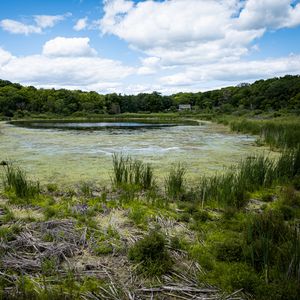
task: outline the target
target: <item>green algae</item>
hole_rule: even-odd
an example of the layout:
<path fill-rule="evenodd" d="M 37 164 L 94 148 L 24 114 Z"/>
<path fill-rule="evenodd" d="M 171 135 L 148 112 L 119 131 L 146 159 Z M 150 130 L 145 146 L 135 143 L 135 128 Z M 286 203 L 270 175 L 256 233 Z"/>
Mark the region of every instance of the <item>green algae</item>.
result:
<path fill-rule="evenodd" d="M 2 122 L 0 138 L 0 160 L 11 160 L 24 168 L 33 179 L 37 178 L 43 183 L 55 182 L 61 185 L 66 185 L 89 181 L 95 182 L 100 185 L 106 185 L 111 182 L 112 168 L 112 153 L 124 153 L 153 165 L 156 176 L 162 180 L 166 175 L 173 164 L 180 162 L 186 166 L 188 171 L 187 176 L 189 180 L 195 181 L 204 174 L 213 174 L 217 171 L 222 171 L 224 167 L 231 165 L 246 156 L 268 152 L 267 148 L 255 146 L 255 137 L 231 133 L 226 126 L 210 123 L 203 123 L 199 126 L 183 125 L 172 127 L 130 129 L 113 128 L 104 130 L 87 130 L 83 131 L 73 130 L 25 128 Z"/>

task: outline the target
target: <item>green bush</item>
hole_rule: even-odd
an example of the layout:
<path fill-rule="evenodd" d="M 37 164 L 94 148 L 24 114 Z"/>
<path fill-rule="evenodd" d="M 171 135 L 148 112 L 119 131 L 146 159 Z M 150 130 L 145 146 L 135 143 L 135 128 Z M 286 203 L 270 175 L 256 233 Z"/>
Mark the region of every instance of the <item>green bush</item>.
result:
<path fill-rule="evenodd" d="M 152 276 L 159 276 L 166 273 L 170 270 L 172 265 L 172 261 L 166 247 L 166 239 L 161 233 L 156 231 L 152 231 L 146 236 L 142 239 L 135 243 L 129 250 L 128 256 L 130 260 L 140 264 L 139 270 L 143 273 Z"/>
<path fill-rule="evenodd" d="M 214 243 L 213 247 L 214 247 L 213 251 L 215 252 L 215 255 L 217 259 L 221 261 L 236 262 L 241 261 L 243 258 L 243 247 L 242 243 L 240 239 L 228 238 L 230 239 L 227 239 L 223 242 Z"/>
<path fill-rule="evenodd" d="M 209 272 L 205 275 L 200 276 L 200 280 L 207 282 L 210 284 L 216 285 L 229 292 L 233 292 L 241 289 L 245 292 L 249 293 L 254 294 L 257 288 L 261 282 L 258 276 L 252 268 L 246 264 L 242 263 L 222 263 L 224 262 L 215 265 L 212 271 Z"/>

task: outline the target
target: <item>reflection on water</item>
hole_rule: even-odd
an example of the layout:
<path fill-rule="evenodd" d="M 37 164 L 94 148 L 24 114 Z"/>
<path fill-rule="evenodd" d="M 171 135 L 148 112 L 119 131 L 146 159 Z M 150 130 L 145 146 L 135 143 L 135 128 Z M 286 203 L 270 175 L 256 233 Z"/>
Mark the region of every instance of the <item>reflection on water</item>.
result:
<path fill-rule="evenodd" d="M 179 161 L 187 165 L 189 177 L 195 180 L 204 174 L 211 174 L 239 160 L 244 156 L 265 151 L 265 149 L 256 147 L 254 143 L 255 138 L 243 135 L 231 134 L 224 126 L 209 123 L 201 126 L 178 126 L 154 128 L 150 130 L 146 127 L 135 130 L 115 128 L 103 130 L 90 130 L 86 131 L 51 129 L 31 129 L 2 123 L 0 138 L 0 160 L 9 159 L 15 161 L 26 169 L 30 174 L 44 182 L 57 181 L 61 184 L 75 183 L 81 181 L 94 181 L 105 184 L 109 183 L 112 169 L 111 158 L 112 153 L 119 152 L 129 154 L 153 165 L 158 177 L 164 177 L 171 164 Z"/>
<path fill-rule="evenodd" d="M 93 130 L 100 129 L 104 129 L 111 128 L 115 129 L 120 128 L 124 129 L 129 128 L 127 129 L 154 128 L 177 126 L 176 124 L 168 124 L 154 123 L 132 122 L 24 122 L 15 123 L 24 127 L 35 128 L 49 128 L 72 129 L 95 129 Z"/>

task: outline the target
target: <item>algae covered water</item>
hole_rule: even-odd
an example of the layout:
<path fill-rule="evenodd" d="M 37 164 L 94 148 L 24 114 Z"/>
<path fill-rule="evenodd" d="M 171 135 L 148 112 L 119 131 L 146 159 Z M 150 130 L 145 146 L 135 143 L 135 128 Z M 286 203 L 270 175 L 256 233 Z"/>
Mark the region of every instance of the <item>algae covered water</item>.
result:
<path fill-rule="evenodd" d="M 244 156 L 265 152 L 265 148 L 255 146 L 255 137 L 230 133 L 226 127 L 211 123 L 206 123 L 196 126 L 178 124 L 173 126 L 142 126 L 138 124 L 134 130 L 126 125 L 107 127 L 97 130 L 92 126 L 86 130 L 77 130 L 73 127 L 64 130 L 58 126 L 42 128 L 37 126 L 33 128 L 21 127 L 6 123 L 0 123 L 0 159 L 13 161 L 24 168 L 31 177 L 38 179 L 43 183 L 48 182 L 53 182 L 63 185 L 73 184 L 82 181 L 92 181 L 102 185 L 109 183 L 112 172 L 112 153 L 124 153 L 152 164 L 155 170 L 156 176 L 162 179 L 168 171 L 173 163 L 181 162 L 187 167 L 188 171 L 187 175 L 190 180 L 196 180 L 204 174 L 213 174 L 238 161 Z M 83 126 L 81 123 L 75 126 Z"/>

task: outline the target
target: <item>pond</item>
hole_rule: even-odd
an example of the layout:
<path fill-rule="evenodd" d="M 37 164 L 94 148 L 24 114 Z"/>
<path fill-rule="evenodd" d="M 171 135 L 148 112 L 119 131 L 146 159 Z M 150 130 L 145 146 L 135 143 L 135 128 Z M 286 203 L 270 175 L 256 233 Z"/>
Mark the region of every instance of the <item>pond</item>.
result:
<path fill-rule="evenodd" d="M 43 183 L 50 182 L 55 182 L 61 185 L 75 184 L 81 181 L 92 181 L 102 185 L 109 184 L 112 173 L 112 153 L 119 153 L 127 154 L 152 164 L 157 177 L 162 181 L 172 164 L 179 162 L 183 163 L 187 167 L 189 180 L 196 181 L 204 174 L 212 174 L 218 171 L 222 172 L 225 167 L 237 162 L 243 157 L 253 154 L 267 152 L 266 148 L 255 146 L 255 137 L 231 133 L 228 128 L 221 125 L 206 122 L 194 127 L 193 123 L 175 124 L 140 122 L 75 122 L 39 122 L 35 121 L 30 124 L 20 124 L 16 125 L 7 123 L 0 123 L 0 160 L 12 160 L 25 169 L 31 177 L 38 179 Z"/>
<path fill-rule="evenodd" d="M 94 121 L 64 121 L 58 120 L 54 121 L 47 120 L 43 121 L 14 121 L 10 123 L 21 127 L 34 128 L 54 128 L 68 130 L 66 129 L 77 130 L 94 130 L 116 129 L 120 128 L 125 129 L 158 128 L 163 127 L 169 127 L 183 125 L 198 125 L 198 123 L 194 121 L 185 121 L 169 123 L 170 122 L 160 122 L 151 120 L 137 121 L 115 121 L 109 120 L 96 122 Z"/>

